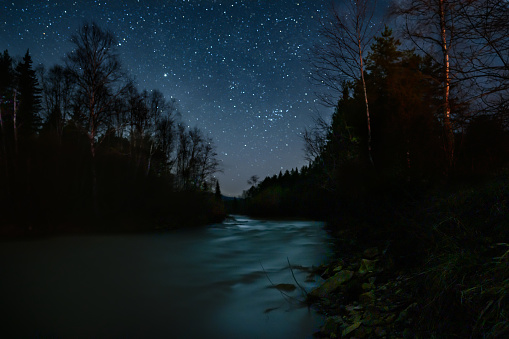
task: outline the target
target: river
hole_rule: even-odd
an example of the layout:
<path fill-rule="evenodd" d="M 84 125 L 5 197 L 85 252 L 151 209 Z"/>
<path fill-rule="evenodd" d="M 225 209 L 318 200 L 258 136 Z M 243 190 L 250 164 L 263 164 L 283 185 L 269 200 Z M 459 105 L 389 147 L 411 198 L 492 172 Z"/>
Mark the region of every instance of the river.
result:
<path fill-rule="evenodd" d="M 63 236 L 27 240 L 5 241 L 0 243 L 1 333 L 17 337 L 110 338 L 310 338 L 324 320 L 314 310 L 301 306 L 302 292 L 295 281 L 307 291 L 319 284 L 320 277 L 309 278 L 309 268 L 327 261 L 332 252 L 331 240 L 320 222 L 255 220 L 239 216 L 225 222 L 197 229 L 148 234 Z M 298 288 L 287 293 L 274 287 L 279 284 L 292 284 Z"/>

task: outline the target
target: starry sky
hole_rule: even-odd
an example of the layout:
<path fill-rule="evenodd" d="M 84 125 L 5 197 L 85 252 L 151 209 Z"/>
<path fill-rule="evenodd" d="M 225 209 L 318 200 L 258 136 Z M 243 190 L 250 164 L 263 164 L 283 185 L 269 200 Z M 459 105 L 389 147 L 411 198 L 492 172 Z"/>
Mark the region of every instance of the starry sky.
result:
<path fill-rule="evenodd" d="M 23 56 L 28 47 L 35 65 L 41 63 L 48 67 L 63 63 L 64 55 L 71 51 L 70 37 L 84 21 L 93 21 L 114 33 L 118 41 L 118 52 L 124 67 L 135 79 L 140 89 L 159 89 L 168 99 L 173 97 L 178 100 L 184 122 L 192 127 L 197 126 L 213 138 L 222 164 L 223 173 L 217 174 L 224 195 L 237 196 L 250 186 L 246 182 L 252 174 L 262 178 L 305 165 L 302 136 L 303 129 L 313 124 L 313 118 L 319 115 L 326 116 L 332 113 L 331 109 L 321 105 L 314 94 L 323 89 L 313 86 L 309 80 L 310 67 L 307 59 L 309 49 L 317 38 L 318 20 L 327 14 L 331 2 L 306 0 L 192 0 L 78 0 L 2 0 L 0 20 L 0 50 L 8 49 L 10 56 Z"/>

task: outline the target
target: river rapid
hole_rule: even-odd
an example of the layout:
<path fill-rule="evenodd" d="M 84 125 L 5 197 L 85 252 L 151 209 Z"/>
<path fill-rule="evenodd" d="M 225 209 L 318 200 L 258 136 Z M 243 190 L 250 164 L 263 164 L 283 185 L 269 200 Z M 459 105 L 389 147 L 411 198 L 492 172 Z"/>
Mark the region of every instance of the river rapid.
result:
<path fill-rule="evenodd" d="M 0 334 L 17 337 L 98 338 L 310 338 L 323 322 L 323 317 L 299 303 L 304 297 L 296 282 L 308 291 L 320 283 L 320 277 L 309 278 L 309 269 L 327 261 L 332 254 L 332 241 L 320 222 L 300 221 L 277 221 L 255 220 L 240 216 L 236 216 L 226 222 L 192 230 L 182 230 L 153 234 L 64 236 L 37 239 L 0 242 L 0 261 L 1 321 Z M 292 291 L 281 291 L 274 287 L 280 284 L 291 284 L 297 287 Z"/>

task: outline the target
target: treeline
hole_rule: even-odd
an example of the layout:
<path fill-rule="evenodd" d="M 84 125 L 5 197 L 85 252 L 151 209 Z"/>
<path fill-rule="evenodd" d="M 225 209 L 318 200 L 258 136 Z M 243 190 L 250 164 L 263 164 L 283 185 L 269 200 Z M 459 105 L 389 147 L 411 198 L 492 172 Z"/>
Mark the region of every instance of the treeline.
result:
<path fill-rule="evenodd" d="M 377 260 L 376 286 L 389 282 L 388 295 L 380 288 L 373 288 L 369 306 L 392 308 L 394 299 L 403 306 L 400 318 L 413 306 L 412 319 L 389 322 L 387 328 L 401 336 L 418 337 L 505 337 L 509 332 L 507 291 L 508 287 L 507 243 L 499 239 L 508 239 L 509 161 L 509 8 L 508 1 L 484 0 L 462 1 L 448 0 L 428 1 L 422 0 L 398 1 L 392 12 L 402 24 L 401 40 L 393 36 L 390 28 L 371 36 L 373 25 L 370 0 L 343 1 L 323 24 L 320 43 L 315 50 L 314 66 L 317 80 L 335 91 L 322 99 L 335 107 L 331 119 L 317 119 L 316 124 L 304 133 L 306 155 L 310 162 L 306 171 L 294 172 L 293 187 L 282 191 L 284 175 L 255 183 L 245 194 L 246 211 L 258 215 L 268 212 L 286 214 L 291 204 L 296 211 L 305 213 L 310 197 L 314 204 L 325 207 L 323 217 L 340 245 L 338 255 L 343 256 L 331 267 L 343 266 L 344 258 L 363 258 L 364 249 L 376 247 L 384 252 Z M 327 336 L 369 336 L 367 322 L 351 333 L 346 319 L 359 319 L 356 314 L 333 306 L 326 324 Z M 327 305 L 343 304 L 346 299 L 361 304 L 366 290 L 348 287 L 335 294 L 337 299 Z M 305 192 L 297 191 L 296 187 L 306 187 Z M 367 312 L 370 322 L 373 313 Z M 270 195 L 277 190 L 282 194 Z"/>
<path fill-rule="evenodd" d="M 461 121 L 456 121 L 454 134 L 455 150 L 454 163 L 450 166 L 441 116 L 441 92 L 434 79 L 440 76 L 440 69 L 431 58 L 417 54 L 414 50 L 402 50 L 399 40 L 394 38 L 390 29 L 386 28 L 375 40 L 365 61 L 366 69 L 365 81 L 370 104 L 372 134 L 369 149 L 366 123 L 364 93 L 361 81 L 342 82 L 343 93 L 330 120 L 318 119 L 315 126 L 304 132 L 306 155 L 311 165 L 295 170 L 254 182 L 252 187 L 244 193 L 247 213 L 254 215 L 282 216 L 329 217 L 334 218 L 336 214 L 357 211 L 362 216 L 369 200 L 378 200 L 381 195 L 406 200 L 410 196 L 445 183 L 457 183 L 480 179 L 508 165 L 509 151 L 509 133 L 506 126 L 508 111 L 503 111 L 499 114 L 481 112 Z"/>
<path fill-rule="evenodd" d="M 317 206 L 325 206 L 331 218 L 353 212 L 359 217 L 380 217 L 375 213 L 365 214 L 368 209 L 380 209 L 384 213 L 397 208 L 397 201 L 408 201 L 435 187 L 479 180 L 507 166 L 509 153 L 509 73 L 507 52 L 509 45 L 508 30 L 509 4 L 496 1 L 478 0 L 472 2 L 440 1 L 435 5 L 424 1 L 402 1 L 390 8 L 395 20 L 407 22 L 399 35 L 405 39 L 402 44 L 387 26 L 382 32 L 373 32 L 372 12 L 369 1 L 350 1 L 340 8 L 333 8 L 330 17 L 322 23 L 321 38 L 313 53 L 312 62 L 316 81 L 333 90 L 321 98 L 326 103 L 333 104 L 335 108 L 331 118 L 318 118 L 315 125 L 304 132 L 304 139 L 309 168 L 293 178 L 293 188 L 285 187 L 282 178 L 268 178 L 245 192 L 247 210 L 261 215 L 267 211 L 273 215 L 277 209 L 284 216 L 290 209 L 304 215 L 310 199 Z"/>
<path fill-rule="evenodd" d="M 436 82 L 441 76 L 442 69 L 430 57 L 417 54 L 414 50 L 401 50 L 399 40 L 392 37 L 392 32 L 388 27 L 376 38 L 365 61 L 366 72 L 364 80 L 370 111 L 370 136 L 366 132 L 365 99 L 363 81 L 342 82 L 342 93 L 329 124 L 321 119 L 314 128 L 307 131 L 305 137 L 307 154 L 314 164 L 322 168 L 322 181 L 326 181 L 329 189 L 344 195 L 352 195 L 380 190 L 385 192 L 393 187 L 416 190 L 430 185 L 474 179 L 493 172 L 507 165 L 507 157 L 509 153 L 508 112 L 502 103 L 496 113 L 488 110 L 473 111 L 458 97 L 451 101 L 453 125 L 452 147 L 450 143 L 443 117 L 443 92 Z M 454 153 L 449 152 L 454 147 Z"/>
<path fill-rule="evenodd" d="M 235 206 L 231 203 L 229 206 L 233 213 L 246 213 L 253 216 L 274 218 L 295 217 L 322 219 L 331 212 L 334 206 L 331 199 L 332 195 L 328 191 L 316 185 L 318 184 L 317 178 L 320 176 L 320 170 L 316 167 L 303 166 L 300 170 L 296 168 L 289 171 L 287 170 L 271 177 L 267 176 L 264 180 L 260 181 L 257 176 L 252 176 L 249 181 L 251 188 L 243 192 L 242 199 Z"/>
<path fill-rule="evenodd" d="M 200 224 L 224 219 L 224 207 L 212 192 L 214 187 L 219 190 L 219 184 L 213 176 L 220 168 L 213 140 L 198 128 L 187 128 L 182 121 L 176 99 L 166 99 L 159 90 L 139 90 L 123 69 L 116 53 L 114 35 L 93 23 L 83 25 L 71 39 L 74 49 L 67 54 L 64 65 L 56 65 L 48 69 L 41 67 L 34 69 L 32 59 L 28 51 L 22 60 L 15 62 L 6 50 L 0 56 L 0 143 L 0 206 L 1 224 L 4 232 L 23 233 L 27 228 L 42 232 L 86 229 L 107 230 L 132 230 L 145 228 L 182 226 L 188 224 Z"/>

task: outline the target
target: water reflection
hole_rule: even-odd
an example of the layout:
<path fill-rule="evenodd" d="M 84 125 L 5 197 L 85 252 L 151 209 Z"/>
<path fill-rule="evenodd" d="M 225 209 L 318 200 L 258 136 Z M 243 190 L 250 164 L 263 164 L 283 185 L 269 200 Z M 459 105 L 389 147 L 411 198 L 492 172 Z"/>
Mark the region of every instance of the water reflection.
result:
<path fill-rule="evenodd" d="M 272 284 L 296 284 L 287 263 L 290 261 L 297 281 L 308 291 L 319 282 L 307 281 L 310 266 L 322 263 L 331 252 L 328 236 L 320 223 L 301 221 L 264 221 L 238 217 L 224 223 L 195 230 L 185 230 L 169 233 L 144 235 L 60 237 L 28 241 L 0 243 L 0 287 L 3 295 L 2 306 L 3 319 L 7 325 L 0 329 L 16 336 L 73 337 L 88 337 L 257 338 L 310 338 L 321 321 L 321 317 L 301 305 L 292 298 L 302 299 L 300 288 L 281 294 Z"/>

